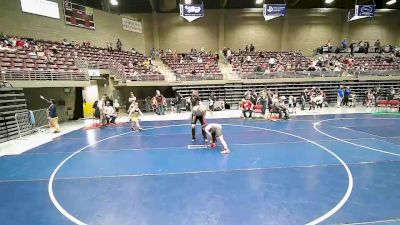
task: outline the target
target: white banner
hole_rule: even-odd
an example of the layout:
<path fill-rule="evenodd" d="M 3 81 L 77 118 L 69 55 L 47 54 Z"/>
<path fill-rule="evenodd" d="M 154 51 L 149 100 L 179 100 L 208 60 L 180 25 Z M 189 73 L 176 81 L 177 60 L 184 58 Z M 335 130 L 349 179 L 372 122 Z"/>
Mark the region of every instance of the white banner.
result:
<path fill-rule="evenodd" d="M 142 24 L 140 20 L 136 20 L 124 18 L 122 18 L 122 26 L 124 30 L 132 31 L 133 32 L 142 33 Z"/>
<path fill-rule="evenodd" d="M 60 18 L 58 4 L 59 3 L 55 2 L 44 0 L 21 0 L 21 7 L 23 12 L 25 12 L 40 15 L 58 19 Z"/>
<path fill-rule="evenodd" d="M 97 69 L 88 69 L 88 73 L 90 77 L 100 77 L 100 71 Z"/>

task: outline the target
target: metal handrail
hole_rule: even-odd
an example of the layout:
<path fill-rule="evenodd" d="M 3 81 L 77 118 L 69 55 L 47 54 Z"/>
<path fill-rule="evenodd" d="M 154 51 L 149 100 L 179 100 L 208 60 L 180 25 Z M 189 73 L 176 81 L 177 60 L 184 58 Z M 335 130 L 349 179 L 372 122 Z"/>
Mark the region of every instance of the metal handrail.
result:
<path fill-rule="evenodd" d="M 80 71 L 66 71 L 44 70 L 35 70 L 15 69 L 5 69 L 7 70 L 2 70 L 0 71 L 2 79 L 3 80 L 7 81 L 8 80 L 45 80 L 49 81 L 60 80 L 74 80 L 85 81 L 89 80 L 88 76 L 84 73 Z"/>
<path fill-rule="evenodd" d="M 262 72 L 253 72 L 247 73 L 233 72 L 233 74 L 239 75 L 240 79 L 266 79 L 287 78 L 299 78 L 322 77 L 337 77 L 352 76 L 356 77 L 367 76 L 400 76 L 400 70 L 368 70 L 364 71 L 356 70 L 349 70 L 347 71 L 306 71 L 284 72 L 270 72 L 266 73 Z"/>

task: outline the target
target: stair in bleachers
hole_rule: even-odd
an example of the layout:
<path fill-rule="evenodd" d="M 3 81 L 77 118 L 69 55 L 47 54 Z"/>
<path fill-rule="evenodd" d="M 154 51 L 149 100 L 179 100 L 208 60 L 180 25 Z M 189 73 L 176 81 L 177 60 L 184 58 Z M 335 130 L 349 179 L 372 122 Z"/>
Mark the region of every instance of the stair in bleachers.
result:
<path fill-rule="evenodd" d="M 0 143 L 18 137 L 18 128 L 17 123 L 15 119 L 15 114 L 18 113 L 24 113 L 24 112 L 28 113 L 27 106 L 24 94 L 22 88 L 4 87 L 6 88 L 0 88 Z"/>

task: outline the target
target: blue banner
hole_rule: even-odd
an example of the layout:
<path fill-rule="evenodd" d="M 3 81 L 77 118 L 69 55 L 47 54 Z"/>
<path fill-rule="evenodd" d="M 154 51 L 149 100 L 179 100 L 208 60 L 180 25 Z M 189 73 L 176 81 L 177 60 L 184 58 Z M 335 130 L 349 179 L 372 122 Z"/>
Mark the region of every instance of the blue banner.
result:
<path fill-rule="evenodd" d="M 286 4 L 264 4 L 263 9 L 263 11 L 264 17 L 266 21 L 269 20 L 282 16 L 284 16 L 286 13 Z"/>
<path fill-rule="evenodd" d="M 368 17 L 373 17 L 375 14 L 375 5 L 356 5 L 356 14 L 357 16 Z"/>
<path fill-rule="evenodd" d="M 180 4 L 180 16 L 184 18 L 190 22 L 196 19 L 200 18 L 204 16 L 204 8 L 203 4 Z"/>
<path fill-rule="evenodd" d="M 374 17 L 375 13 L 376 6 L 374 5 L 355 5 L 355 8 L 349 11 L 349 21 L 352 21 L 364 18 L 367 18 Z"/>

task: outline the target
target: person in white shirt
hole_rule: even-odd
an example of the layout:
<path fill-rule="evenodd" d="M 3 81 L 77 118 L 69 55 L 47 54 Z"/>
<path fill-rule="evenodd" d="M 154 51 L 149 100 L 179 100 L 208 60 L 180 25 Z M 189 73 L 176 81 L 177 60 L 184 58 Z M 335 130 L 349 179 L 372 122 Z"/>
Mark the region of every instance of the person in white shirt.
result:
<path fill-rule="evenodd" d="M 106 123 L 106 121 L 103 109 L 104 109 L 106 102 L 105 104 L 106 98 L 104 95 L 98 102 L 97 105 L 98 108 L 100 113 L 100 121 L 102 125 L 105 125 Z"/>
<path fill-rule="evenodd" d="M 223 154 L 229 154 L 230 152 L 230 151 L 225 140 L 224 139 L 222 131 L 222 125 L 220 124 L 215 123 L 211 123 L 207 125 L 206 125 L 204 129 L 206 133 L 210 140 L 211 144 L 209 145 L 211 148 L 215 148 L 216 147 L 217 139 L 220 141 L 223 147 L 223 151 L 220 152 Z"/>
<path fill-rule="evenodd" d="M 115 121 L 117 117 L 114 109 L 113 106 L 110 105 L 110 102 L 106 102 L 106 104 L 103 108 L 103 112 L 108 125 L 108 123 L 115 123 Z"/>
<path fill-rule="evenodd" d="M 250 55 L 249 54 L 246 58 L 246 62 L 251 62 L 252 60 Z"/>
<path fill-rule="evenodd" d="M 118 102 L 118 99 L 115 99 L 113 103 L 113 105 L 115 109 L 116 114 L 117 116 L 119 111 L 120 105 Z"/>

